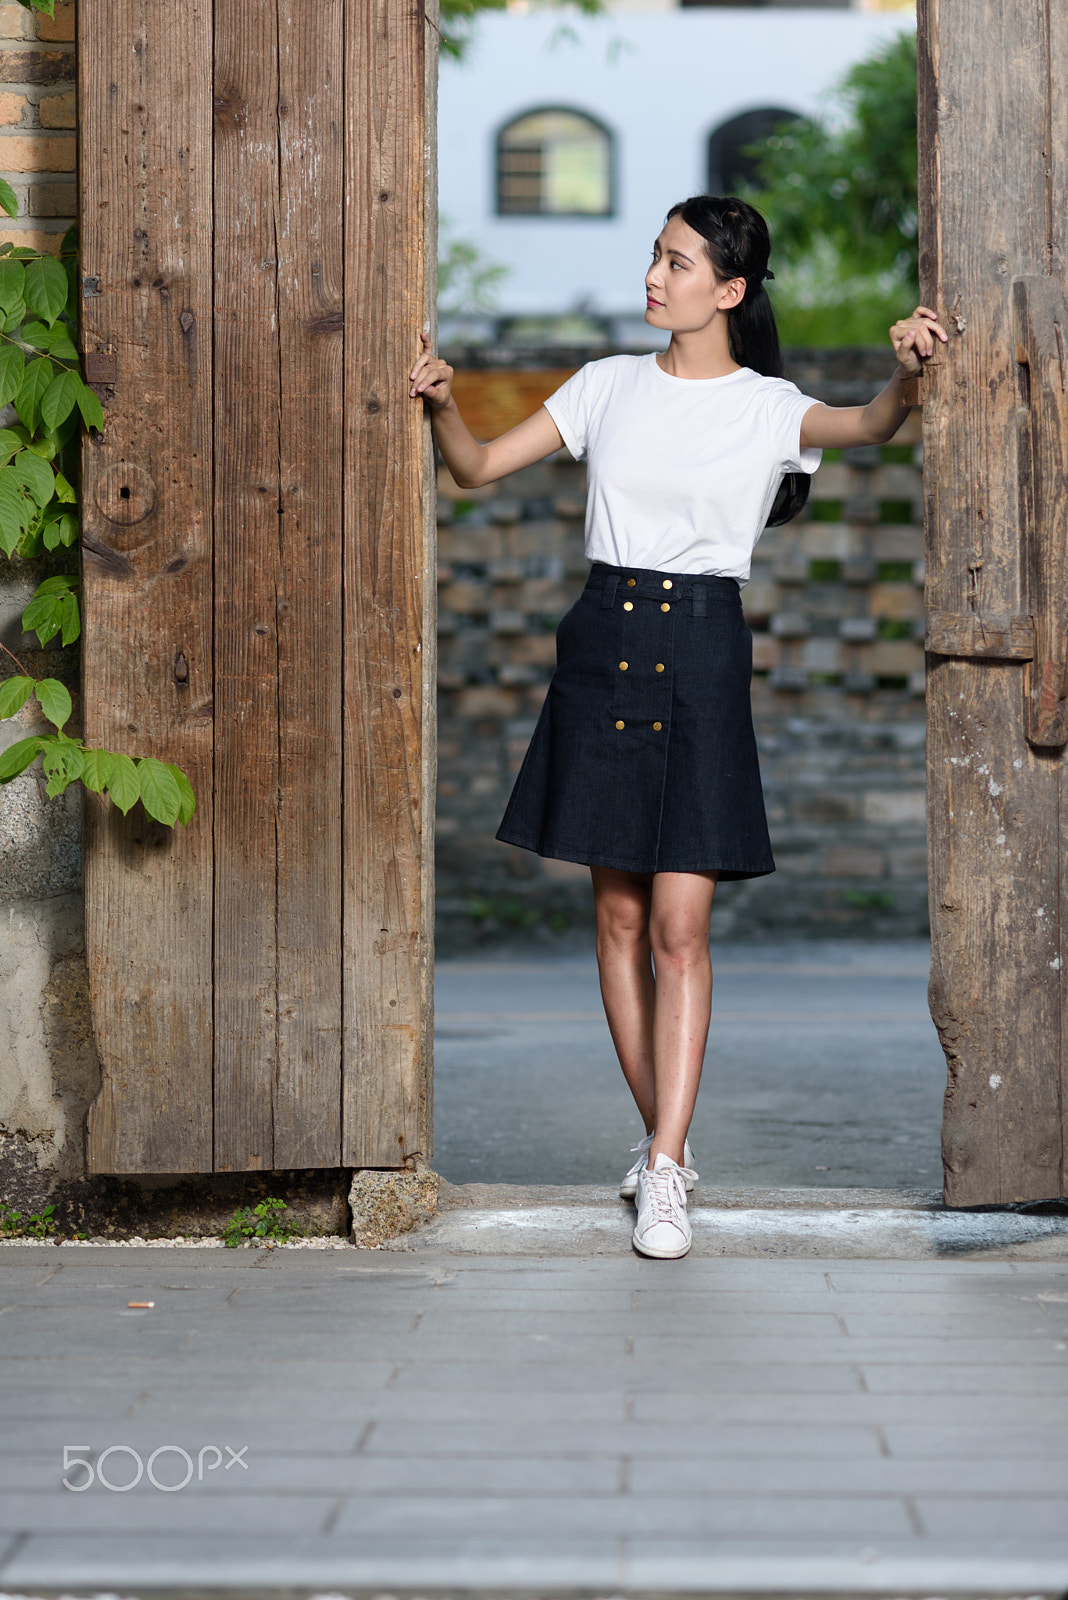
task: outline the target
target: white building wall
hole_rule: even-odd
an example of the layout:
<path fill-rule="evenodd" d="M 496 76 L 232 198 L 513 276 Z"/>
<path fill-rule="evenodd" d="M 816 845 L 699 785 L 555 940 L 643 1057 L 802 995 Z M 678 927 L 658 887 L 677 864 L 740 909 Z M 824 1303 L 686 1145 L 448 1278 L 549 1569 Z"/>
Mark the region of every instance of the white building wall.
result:
<path fill-rule="evenodd" d="M 577 18 L 549 12 L 483 14 L 465 61 L 442 62 L 439 109 L 440 208 L 451 235 L 475 242 L 486 257 L 511 269 L 497 294 L 501 314 L 557 314 L 580 307 L 603 315 L 643 315 L 643 277 L 650 249 L 669 205 L 705 188 L 707 139 L 713 129 L 743 110 L 774 105 L 808 114 L 821 110 L 821 98 L 854 62 L 891 36 L 916 25 L 913 14 L 819 9 L 714 8 Z M 615 133 L 617 215 L 598 219 L 495 216 L 495 137 L 500 126 L 526 110 L 546 105 L 568 106 L 599 118 Z"/>

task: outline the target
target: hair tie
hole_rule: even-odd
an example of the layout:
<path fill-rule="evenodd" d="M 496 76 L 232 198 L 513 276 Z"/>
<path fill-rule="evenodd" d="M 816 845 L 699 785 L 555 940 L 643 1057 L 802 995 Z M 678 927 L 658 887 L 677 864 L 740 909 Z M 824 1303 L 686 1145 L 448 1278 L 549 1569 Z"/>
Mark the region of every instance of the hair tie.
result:
<path fill-rule="evenodd" d="M 773 271 L 770 268 L 765 270 L 764 278 L 769 280 L 774 279 L 775 275 Z"/>

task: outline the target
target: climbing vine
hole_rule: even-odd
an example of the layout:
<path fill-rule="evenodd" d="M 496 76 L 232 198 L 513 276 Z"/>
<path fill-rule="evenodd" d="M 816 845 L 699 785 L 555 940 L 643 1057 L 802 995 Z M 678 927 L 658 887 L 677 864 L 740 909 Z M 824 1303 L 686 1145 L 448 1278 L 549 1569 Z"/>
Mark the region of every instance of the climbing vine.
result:
<path fill-rule="evenodd" d="M 58 258 L 9 243 L 0 244 L 0 405 L 14 413 L 0 429 L 0 548 L 9 557 L 32 558 L 76 543 L 79 533 L 76 489 L 78 441 L 83 427 L 103 428 L 101 401 L 83 380 L 77 345 L 77 241 L 74 227 L 65 234 Z M 178 766 L 152 758 L 87 747 L 64 731 L 73 707 L 65 684 L 52 677 L 34 678 L 6 645 L 0 649 L 20 670 L 0 683 L 0 718 L 12 718 L 33 697 L 54 732 L 21 739 L 0 753 L 0 785 L 11 781 L 41 758 L 49 796 L 59 795 L 75 781 L 109 798 L 125 815 L 139 799 L 148 814 L 164 824 L 189 823 L 196 806 L 190 781 Z M 61 573 L 42 580 L 22 616 L 23 632 L 35 634 L 42 648 L 58 635 L 63 646 L 72 646 L 82 632 L 77 576 Z M 9 184 L 0 179 L 0 209 L 14 217 L 18 201 Z M 51 0 L 22 0 L 38 10 L 50 10 Z"/>

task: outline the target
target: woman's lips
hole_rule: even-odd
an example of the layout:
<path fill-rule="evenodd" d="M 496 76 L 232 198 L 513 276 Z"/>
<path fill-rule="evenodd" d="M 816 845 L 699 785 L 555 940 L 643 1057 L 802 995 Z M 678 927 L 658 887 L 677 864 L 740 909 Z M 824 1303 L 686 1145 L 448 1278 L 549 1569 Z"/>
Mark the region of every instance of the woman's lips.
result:
<path fill-rule="evenodd" d="M 647 307 L 659 307 L 662 303 L 647 295 Z"/>

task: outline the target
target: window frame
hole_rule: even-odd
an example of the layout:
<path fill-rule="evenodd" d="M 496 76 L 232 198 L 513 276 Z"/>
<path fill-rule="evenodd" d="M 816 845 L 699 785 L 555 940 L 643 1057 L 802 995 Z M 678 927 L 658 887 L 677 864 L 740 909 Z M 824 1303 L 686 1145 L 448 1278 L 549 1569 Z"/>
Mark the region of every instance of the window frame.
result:
<path fill-rule="evenodd" d="M 496 218 L 513 221 L 549 221 L 556 222 L 583 221 L 610 221 L 618 216 L 618 177 L 617 136 L 613 129 L 599 117 L 579 106 L 557 103 L 539 103 L 512 114 L 499 124 L 494 135 L 492 147 L 492 173 L 493 213 Z M 607 209 L 598 211 L 514 211 L 501 209 L 501 168 L 502 140 L 509 129 L 527 117 L 557 113 L 581 118 L 602 134 L 607 142 Z"/>
<path fill-rule="evenodd" d="M 715 187 L 712 183 L 713 174 L 712 169 L 713 142 L 734 124 L 752 115 L 774 113 L 777 124 L 807 120 L 803 113 L 792 111 L 782 106 L 770 106 L 765 104 L 751 106 L 734 112 L 710 128 L 704 138 L 704 179 L 710 193 L 728 193 L 733 192 L 724 187 Z M 721 165 L 719 176 L 725 185 L 726 179 Z M 746 139 L 746 143 L 757 142 Z"/>

